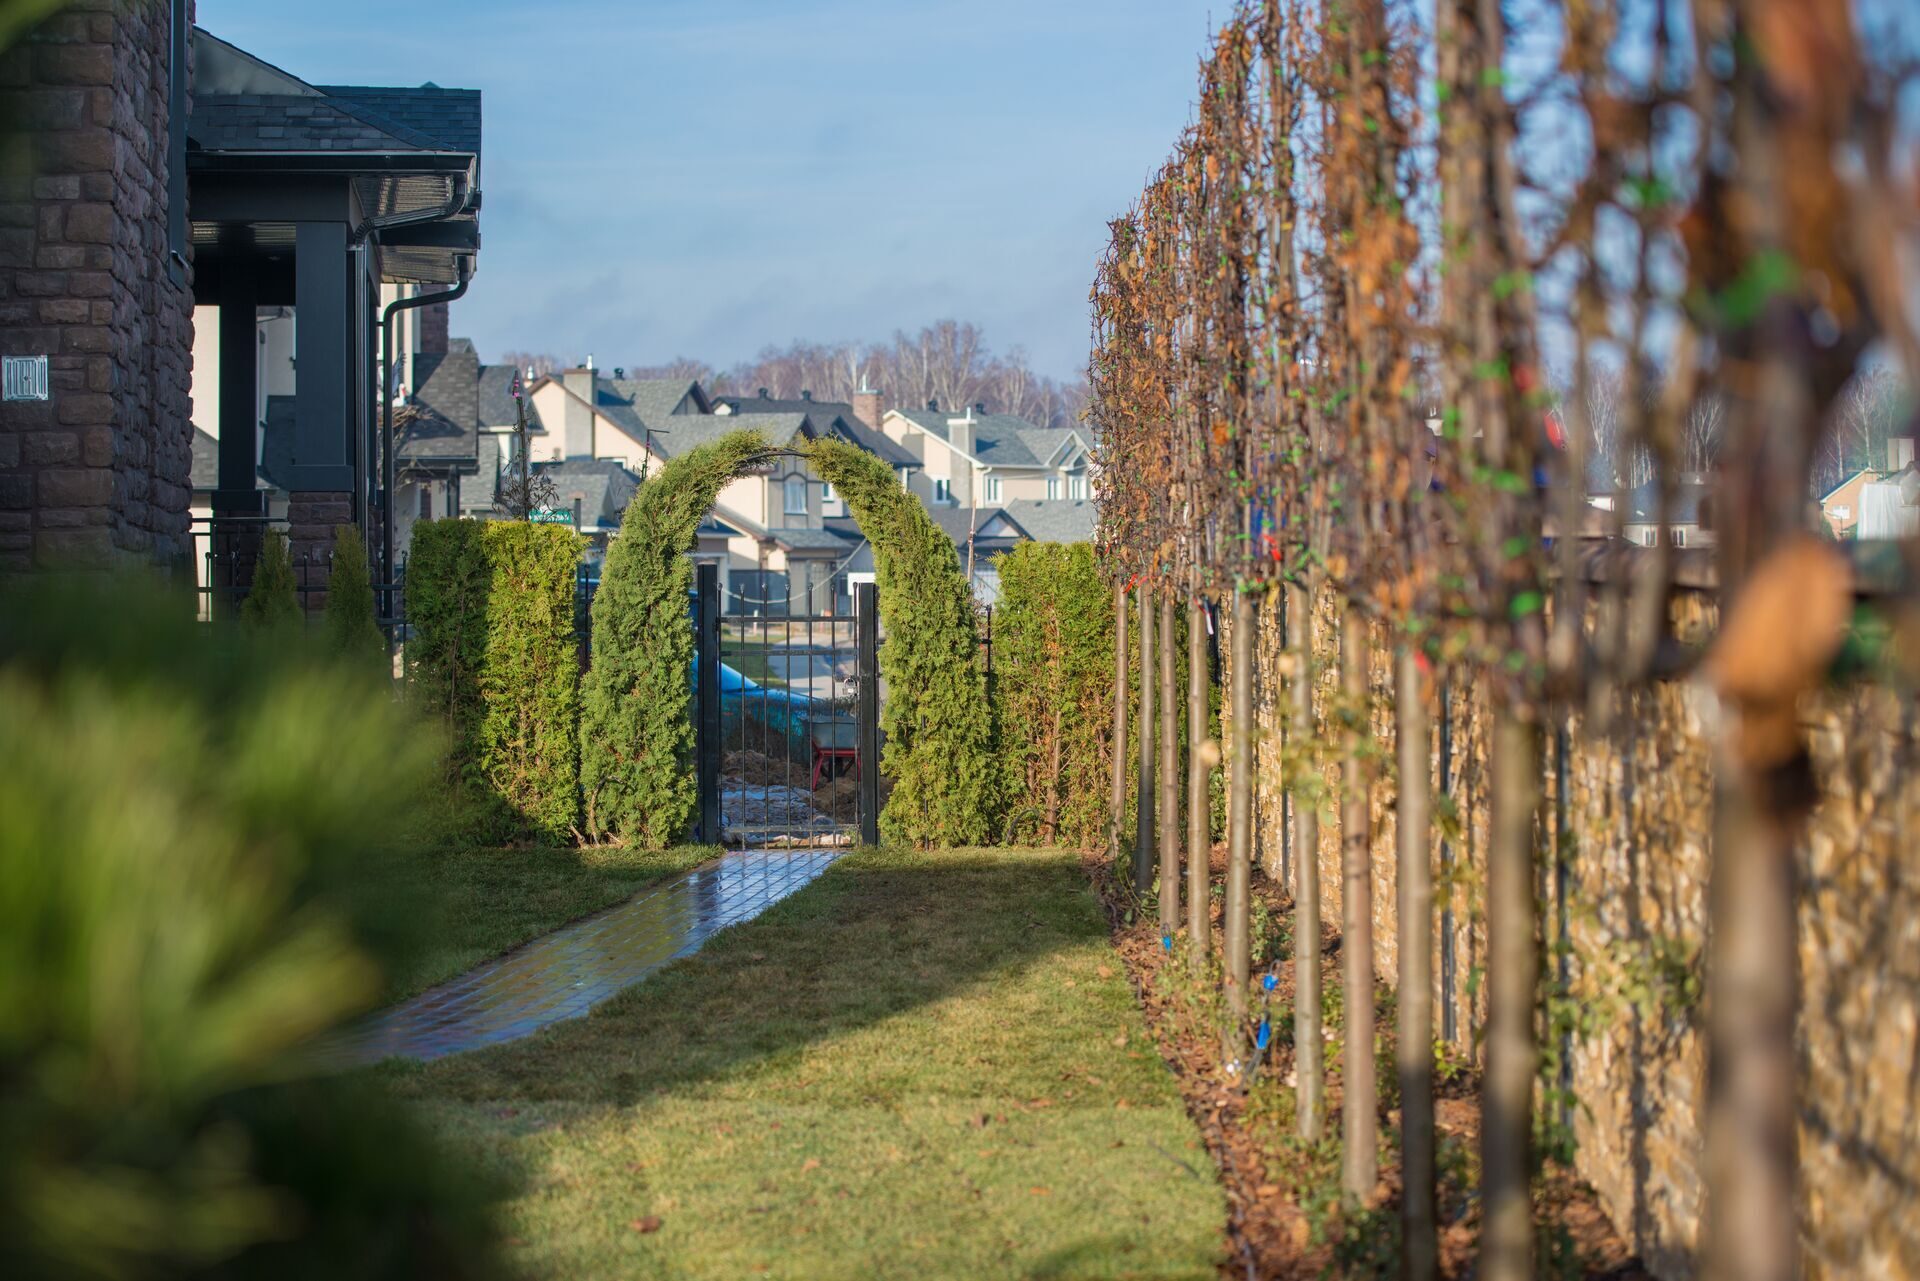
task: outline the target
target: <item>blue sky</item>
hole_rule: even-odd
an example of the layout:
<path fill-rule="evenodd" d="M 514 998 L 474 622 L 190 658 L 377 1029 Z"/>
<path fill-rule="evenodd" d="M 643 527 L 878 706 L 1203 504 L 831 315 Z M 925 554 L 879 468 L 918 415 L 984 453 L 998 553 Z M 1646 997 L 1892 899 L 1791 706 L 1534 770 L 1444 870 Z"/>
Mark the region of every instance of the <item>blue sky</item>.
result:
<path fill-rule="evenodd" d="M 1067 377 L 1084 367 L 1088 336 L 1087 294 L 1108 218 L 1123 210 L 1168 151 L 1189 114 L 1200 53 L 1226 0 L 567 0 L 509 4 L 494 0 L 198 0 L 200 25 L 311 82 L 476 87 L 484 92 L 483 249 L 472 291 L 454 310 L 454 331 L 472 336 L 487 359 L 513 348 L 637 365 L 685 355 L 725 364 L 787 341 L 877 340 L 947 315 L 980 324 L 997 352 L 1024 345 L 1039 371 Z"/>

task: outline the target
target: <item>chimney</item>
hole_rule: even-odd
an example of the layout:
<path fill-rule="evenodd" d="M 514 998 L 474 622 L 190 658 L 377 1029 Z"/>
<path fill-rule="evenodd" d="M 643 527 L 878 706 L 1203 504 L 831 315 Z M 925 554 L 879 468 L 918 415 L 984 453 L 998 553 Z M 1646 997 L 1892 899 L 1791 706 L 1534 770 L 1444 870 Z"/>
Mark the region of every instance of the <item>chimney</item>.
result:
<path fill-rule="evenodd" d="M 593 457 L 595 453 L 595 416 L 592 408 L 596 403 L 596 375 L 590 354 L 585 365 L 563 371 L 561 376 L 564 387 L 571 394 L 565 398 L 562 429 L 563 458 Z"/>
<path fill-rule="evenodd" d="M 758 389 L 757 395 L 759 400 L 766 400 L 770 399 L 768 388 L 763 386 Z"/>
<path fill-rule="evenodd" d="M 926 411 L 932 413 L 938 413 L 938 403 L 937 398 L 930 398 L 926 403 Z"/>
<path fill-rule="evenodd" d="M 873 389 L 863 380 L 860 389 L 854 393 L 851 401 L 855 417 L 875 431 L 880 430 L 884 410 L 879 392 Z"/>
<path fill-rule="evenodd" d="M 812 402 L 813 398 L 811 391 L 807 389 L 802 389 L 800 397 L 803 401 Z"/>
<path fill-rule="evenodd" d="M 985 416 L 986 412 L 986 407 L 984 401 L 979 401 L 974 404 L 973 408 L 973 412 L 981 416 Z"/>
<path fill-rule="evenodd" d="M 957 450 L 970 456 L 975 452 L 975 420 L 973 410 L 970 406 L 963 417 L 947 419 L 949 442 Z"/>
<path fill-rule="evenodd" d="M 420 309 L 419 323 L 418 350 L 423 353 L 445 354 L 449 348 L 449 331 L 450 325 L 449 304 L 445 301 L 428 305 Z"/>

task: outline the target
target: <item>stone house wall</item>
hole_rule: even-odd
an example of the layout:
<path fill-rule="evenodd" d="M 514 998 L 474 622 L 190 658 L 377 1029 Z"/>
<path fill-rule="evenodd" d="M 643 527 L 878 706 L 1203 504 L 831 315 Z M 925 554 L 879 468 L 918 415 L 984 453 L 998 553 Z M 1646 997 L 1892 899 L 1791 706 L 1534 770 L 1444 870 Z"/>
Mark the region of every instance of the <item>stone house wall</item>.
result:
<path fill-rule="evenodd" d="M 1703 976 L 1712 825 L 1711 699 L 1687 684 L 1667 683 L 1629 695 L 1611 733 L 1590 732 L 1577 715 L 1565 722 L 1565 805 L 1558 798 L 1555 732 L 1544 734 L 1540 851 L 1543 941 L 1559 937 L 1554 849 L 1564 857 L 1569 985 L 1590 1026 L 1571 1042 L 1578 1172 L 1592 1184 L 1620 1230 L 1662 1278 L 1692 1278 L 1704 1209 L 1702 1167 L 1706 1064 L 1698 985 Z M 1920 817 L 1920 721 L 1913 696 L 1865 685 L 1827 691 L 1804 714 L 1822 797 L 1800 851 L 1801 1101 L 1800 1157 L 1805 1275 L 1813 1279 L 1920 1276 L 1920 1219 L 1910 1209 L 1920 1179 Z M 1488 810 L 1486 744 L 1490 707 L 1473 689 L 1452 690 L 1453 817 L 1440 819 L 1457 866 L 1451 882 L 1436 878 L 1436 912 L 1448 895 L 1455 915 L 1457 1046 L 1473 1054 L 1485 1005 L 1468 995 L 1485 957 L 1481 899 Z M 1277 602 L 1267 598 L 1256 643 L 1258 857 L 1271 875 L 1280 873 L 1283 773 L 1317 767 L 1325 777 L 1320 860 L 1323 920 L 1338 926 L 1341 903 L 1337 744 L 1296 752 L 1282 731 L 1285 671 Z M 1376 630 L 1369 726 L 1376 766 L 1371 798 L 1376 974 L 1391 984 L 1396 979 L 1393 695 L 1386 635 Z M 1321 724 L 1337 713 L 1334 614 L 1322 606 L 1315 669 Z M 1711 597 L 1682 592 L 1672 618 L 1681 640 L 1702 641 L 1716 619 Z"/>
<path fill-rule="evenodd" d="M 75 0 L 0 57 L 0 107 L 8 134 L 0 148 L 0 353 L 49 356 L 50 400 L 0 403 L 0 570 L 174 560 L 188 552 L 192 268 L 168 269 L 169 6 Z"/>

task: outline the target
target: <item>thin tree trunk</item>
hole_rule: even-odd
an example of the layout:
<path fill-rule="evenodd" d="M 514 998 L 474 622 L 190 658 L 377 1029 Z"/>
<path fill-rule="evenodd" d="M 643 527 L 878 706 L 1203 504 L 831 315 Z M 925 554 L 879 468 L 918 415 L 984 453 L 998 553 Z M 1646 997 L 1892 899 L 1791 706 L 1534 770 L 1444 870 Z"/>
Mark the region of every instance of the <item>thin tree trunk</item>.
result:
<path fill-rule="evenodd" d="M 1209 914 L 1210 902 L 1210 772 L 1204 748 L 1208 733 L 1206 610 L 1197 594 L 1188 607 L 1188 802 L 1187 825 L 1187 927 L 1196 975 L 1204 977 L 1211 946 Z"/>
<path fill-rule="evenodd" d="M 1397 1062 L 1401 1104 L 1403 1281 L 1431 1281 L 1437 1273 L 1433 1075 L 1432 882 L 1430 827 L 1430 723 L 1416 649 L 1408 643 L 1399 651 L 1396 673 L 1398 776 L 1396 823 L 1398 842 L 1398 993 Z"/>
<path fill-rule="evenodd" d="M 1532 1225 L 1530 1193 L 1531 1106 L 1535 1071 L 1534 1009 L 1537 972 L 1532 844 L 1539 798 L 1540 760 L 1538 727 L 1505 707 L 1495 713 L 1491 760 L 1492 808 L 1487 859 L 1488 1005 L 1482 1114 L 1483 1219 L 1478 1276 L 1484 1281 L 1531 1281 Z"/>
<path fill-rule="evenodd" d="M 1735 764 L 1722 768 L 1708 909 L 1711 913 L 1708 1018 L 1708 1268 L 1708 1281 L 1789 1281 L 1799 1274 L 1794 1029 L 1798 985 L 1793 827 L 1767 812 L 1748 771 Z"/>
<path fill-rule="evenodd" d="M 1370 769 L 1363 753 L 1369 748 L 1369 641 L 1367 620 L 1349 605 L 1342 612 L 1342 682 L 1349 713 L 1358 717 L 1346 734 L 1342 815 L 1343 917 L 1341 951 L 1343 966 L 1345 1019 L 1342 1117 L 1343 1187 L 1356 1200 L 1369 1196 L 1377 1180 L 1377 1083 L 1374 1056 L 1374 994 L 1370 817 Z"/>
<path fill-rule="evenodd" d="M 1152 888 L 1155 865 L 1155 700 L 1156 686 L 1155 659 L 1155 629 L 1150 588 L 1143 582 L 1136 589 L 1137 613 L 1139 625 L 1139 713 L 1136 737 L 1138 741 L 1138 785 L 1133 873 L 1136 892 L 1143 896 Z"/>
<path fill-rule="evenodd" d="M 1294 806 L 1294 953 L 1295 975 L 1294 1038 L 1296 1061 L 1297 1121 L 1300 1137 L 1316 1142 L 1322 1137 L 1324 1122 L 1324 1063 L 1322 1055 L 1321 983 L 1321 904 L 1319 870 L 1319 803 L 1316 797 L 1296 795 Z M 1313 744 L 1313 591 L 1290 583 L 1287 611 L 1288 646 L 1292 650 L 1294 670 L 1291 686 L 1293 737 L 1297 752 L 1308 752 Z"/>
<path fill-rule="evenodd" d="M 1129 704 L 1128 623 L 1127 591 L 1125 585 L 1116 583 L 1114 591 L 1115 633 L 1115 667 L 1108 845 L 1109 857 L 1117 861 L 1121 854 L 1125 812 L 1127 769 L 1127 728 Z"/>
<path fill-rule="evenodd" d="M 1239 1062 L 1245 1055 L 1245 1020 L 1248 1009 L 1249 966 L 1252 748 L 1252 672 L 1255 613 L 1253 597 L 1248 591 L 1235 589 L 1231 640 L 1231 737 L 1228 802 L 1228 863 L 1224 912 L 1225 987 L 1230 1018 L 1228 1032 L 1228 1061 Z"/>
<path fill-rule="evenodd" d="M 1169 586 L 1159 592 L 1159 700 L 1160 715 L 1159 752 L 1159 810 L 1160 922 L 1163 934 L 1170 937 L 1180 925 L 1180 852 L 1178 763 L 1179 759 L 1177 696 L 1176 608 L 1173 591 Z"/>

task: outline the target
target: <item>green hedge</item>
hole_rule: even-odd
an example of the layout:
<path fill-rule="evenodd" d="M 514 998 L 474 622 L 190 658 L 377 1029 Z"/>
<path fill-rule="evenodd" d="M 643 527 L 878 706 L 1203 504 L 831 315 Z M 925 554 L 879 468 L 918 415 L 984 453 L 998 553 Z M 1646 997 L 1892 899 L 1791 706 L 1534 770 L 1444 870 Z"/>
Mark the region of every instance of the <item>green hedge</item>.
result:
<path fill-rule="evenodd" d="M 390 660 L 386 640 L 378 626 L 366 552 L 359 528 L 354 525 L 336 526 L 335 546 L 328 579 L 324 623 L 327 649 L 349 664 L 390 677 Z"/>
<path fill-rule="evenodd" d="M 994 698 L 1007 832 L 1013 841 L 1098 849 L 1105 843 L 1112 721 L 1114 620 L 1111 589 L 1101 576 L 1090 544 L 1026 543 L 996 558 L 1001 591 L 994 616 Z"/>
<path fill-rule="evenodd" d="M 407 573 L 407 665 L 411 702 L 446 729 L 450 782 L 510 826 L 550 839 L 569 838 L 578 819 L 580 674 L 574 637 L 573 594 L 581 540 L 562 525 L 449 520 L 416 523 Z"/>
<path fill-rule="evenodd" d="M 880 726 L 886 735 L 882 765 L 895 784 L 880 819 L 884 839 L 927 845 L 978 845 L 990 840 L 996 789 L 991 719 L 977 647 L 973 601 L 952 540 L 933 523 L 918 498 L 903 488 L 888 463 L 845 442 L 829 438 L 813 442 L 808 451 L 816 470 L 843 498 L 873 550 L 884 639 L 879 661 L 886 690 Z"/>
<path fill-rule="evenodd" d="M 658 849 L 684 839 L 697 813 L 697 791 L 693 768 L 694 734 L 690 713 L 694 641 L 688 604 L 696 530 L 722 488 L 766 453 L 767 444 L 756 432 L 742 430 L 674 458 L 638 488 L 608 549 L 592 611 L 592 664 L 585 680 L 584 708 L 580 723 L 584 811 L 589 834 Z"/>

